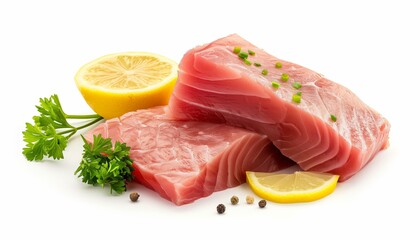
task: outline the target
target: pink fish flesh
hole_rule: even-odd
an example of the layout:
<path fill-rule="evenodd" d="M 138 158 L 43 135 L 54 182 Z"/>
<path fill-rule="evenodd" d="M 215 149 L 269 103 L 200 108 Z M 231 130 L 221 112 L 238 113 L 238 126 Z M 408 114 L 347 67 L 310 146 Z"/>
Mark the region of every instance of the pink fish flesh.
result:
<path fill-rule="evenodd" d="M 238 35 L 231 35 L 205 45 L 197 47 L 187 52 L 180 63 L 179 77 L 169 104 L 170 108 L 169 112 L 173 118 L 223 123 L 248 129 L 268 136 L 283 154 L 297 163 L 305 170 L 328 172 L 340 175 L 340 181 L 346 180 L 362 169 L 381 150 L 387 147 L 390 128 L 389 122 L 377 112 L 363 102 L 347 88 L 327 79 L 316 72 L 293 63 L 278 59 L 253 45 Z M 233 51 L 235 47 L 240 47 L 243 52 L 254 51 L 255 55 L 247 55 L 249 65 Z M 293 101 L 293 97 L 298 98 L 298 91 L 301 95 L 300 103 Z M 288 75 L 287 81 L 281 78 L 283 73 Z M 273 81 L 279 84 L 279 88 L 273 87 Z M 263 69 L 268 70 L 266 75 L 262 74 Z M 334 122 L 331 115 L 337 116 Z M 281 68 L 275 65 L 281 63 Z M 260 63 L 260 67 L 253 65 Z"/>
<path fill-rule="evenodd" d="M 134 161 L 133 165 L 135 169 L 134 173 L 135 179 L 158 193 L 163 197 L 178 205 L 187 204 L 218 191 L 237 186 L 246 181 L 245 171 L 259 171 L 268 172 L 277 171 L 295 164 L 283 156 L 267 137 L 247 130 L 222 124 L 218 124 L 202 122 L 173 120 L 165 112 L 165 107 L 156 107 L 150 109 L 140 110 L 128 113 L 119 118 L 110 119 L 96 127 L 85 135 L 87 141 L 93 141 L 93 135 L 101 134 L 104 138 L 110 138 L 114 141 L 124 142 L 131 147 L 130 156 Z"/>

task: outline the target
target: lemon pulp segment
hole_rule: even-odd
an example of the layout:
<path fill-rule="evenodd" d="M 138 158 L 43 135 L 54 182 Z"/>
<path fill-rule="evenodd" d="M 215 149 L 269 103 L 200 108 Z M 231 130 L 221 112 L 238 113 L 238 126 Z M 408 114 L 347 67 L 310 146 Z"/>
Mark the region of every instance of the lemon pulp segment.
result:
<path fill-rule="evenodd" d="M 99 58 L 81 67 L 75 77 L 75 81 L 78 88 L 85 100 L 95 112 L 107 119 L 120 116 L 128 112 L 143 108 L 147 108 L 160 105 L 166 105 L 168 102 L 177 78 L 178 67 L 176 62 L 158 54 L 143 52 L 127 52 L 107 55 Z"/>
<path fill-rule="evenodd" d="M 284 203 L 303 202 L 307 202 L 317 200 L 326 196 L 333 192 L 336 186 L 339 177 L 340 176 L 326 173 L 306 172 L 298 171 L 292 174 L 269 173 L 251 172 L 247 172 L 247 181 L 254 193 L 261 197 L 274 202 Z"/>

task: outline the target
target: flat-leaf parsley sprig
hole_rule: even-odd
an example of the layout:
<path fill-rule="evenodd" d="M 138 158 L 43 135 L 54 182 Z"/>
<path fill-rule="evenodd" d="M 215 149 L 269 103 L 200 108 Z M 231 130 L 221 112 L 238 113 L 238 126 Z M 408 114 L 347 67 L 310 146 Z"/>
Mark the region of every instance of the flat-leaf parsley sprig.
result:
<path fill-rule="evenodd" d="M 109 185 L 111 190 L 111 195 L 114 192 L 120 194 L 126 190 L 126 183 L 133 179 L 132 173 L 134 169 L 132 165 L 133 161 L 129 156 L 130 147 L 123 143 L 116 141 L 113 146 L 110 138 L 104 138 L 100 135 L 93 135 L 93 143 L 90 143 L 82 136 L 84 142 L 84 146 L 83 156 L 79 166 L 75 172 L 75 174 L 82 178 L 82 182 L 93 185 L 99 185 L 105 188 L 105 185 Z"/>
<path fill-rule="evenodd" d="M 103 119 L 100 115 L 96 114 L 84 115 L 69 115 L 64 112 L 60 102 L 58 96 L 55 94 L 47 98 L 40 98 L 40 105 L 36 106 L 37 109 L 40 115 L 33 117 L 34 123 L 26 123 L 26 129 L 23 133 L 23 139 L 26 144 L 22 152 L 28 161 L 39 161 L 46 157 L 56 159 L 64 159 L 63 152 L 67 145 L 68 141 L 78 130 L 83 129 L 92 125 Z M 79 126 L 74 126 L 67 121 L 67 119 L 76 119 L 83 120 L 85 123 Z"/>

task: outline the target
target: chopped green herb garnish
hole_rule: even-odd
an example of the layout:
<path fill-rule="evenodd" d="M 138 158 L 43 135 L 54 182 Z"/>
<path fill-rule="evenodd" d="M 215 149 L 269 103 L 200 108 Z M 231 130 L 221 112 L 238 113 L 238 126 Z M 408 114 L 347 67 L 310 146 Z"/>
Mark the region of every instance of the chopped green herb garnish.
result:
<path fill-rule="evenodd" d="M 261 67 L 261 64 L 257 62 L 256 63 L 255 61 L 254 66 L 259 67 Z"/>
<path fill-rule="evenodd" d="M 291 85 L 296 89 L 300 89 L 302 87 L 301 83 L 297 82 L 295 82 Z"/>
<path fill-rule="evenodd" d="M 301 93 L 299 96 L 296 92 L 296 94 L 293 94 L 292 99 L 292 101 L 296 103 L 300 103 L 301 101 Z"/>
<path fill-rule="evenodd" d="M 280 83 L 276 82 L 277 81 L 272 81 L 272 87 L 275 88 L 279 88 L 280 87 Z"/>
<path fill-rule="evenodd" d="M 297 92 L 296 94 L 300 96 L 302 95 L 302 92 Z"/>
<path fill-rule="evenodd" d="M 275 67 L 278 68 L 282 68 L 282 63 L 280 62 L 276 62 Z"/>
<path fill-rule="evenodd" d="M 244 59 L 244 63 L 247 65 L 251 65 L 252 64 L 248 59 Z"/>
<path fill-rule="evenodd" d="M 284 72 L 281 76 L 281 80 L 284 82 L 287 82 L 289 78 L 289 75 L 285 73 Z"/>
<path fill-rule="evenodd" d="M 336 122 L 337 120 L 336 116 L 332 114 L 331 113 L 330 118 L 333 122 Z"/>
<path fill-rule="evenodd" d="M 255 52 L 251 50 L 248 50 L 249 55 L 254 56 L 255 54 Z"/>
<path fill-rule="evenodd" d="M 262 75 L 267 75 L 268 74 L 268 70 L 267 69 L 263 69 L 262 71 Z"/>
<path fill-rule="evenodd" d="M 241 51 L 238 55 L 239 58 L 243 59 L 247 59 L 248 57 L 248 53 L 242 51 L 242 53 Z"/>
<path fill-rule="evenodd" d="M 233 51 L 235 54 L 239 54 L 241 50 L 241 47 L 237 46 L 235 46 L 233 50 Z"/>

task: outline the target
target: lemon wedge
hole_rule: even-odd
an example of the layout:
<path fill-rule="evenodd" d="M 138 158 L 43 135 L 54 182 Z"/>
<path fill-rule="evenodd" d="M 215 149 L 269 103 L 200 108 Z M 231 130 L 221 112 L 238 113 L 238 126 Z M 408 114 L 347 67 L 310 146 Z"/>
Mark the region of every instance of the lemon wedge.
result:
<path fill-rule="evenodd" d="M 270 173 L 255 172 L 247 171 L 246 174 L 248 183 L 255 194 L 262 198 L 273 202 L 284 203 L 311 202 L 320 199 L 332 193 L 336 186 L 339 177 L 340 176 L 326 173 L 322 173 L 298 171 L 292 174 Z"/>
<path fill-rule="evenodd" d="M 166 105 L 172 92 L 177 79 L 178 66 L 176 62 L 166 57 L 157 54 L 145 52 L 126 52 L 107 55 L 99 58 L 88 63 L 81 67 L 75 76 L 75 81 L 78 88 L 88 105 L 98 114 L 107 119 L 121 116 L 125 113 L 143 108 L 147 108 L 160 105 Z"/>

